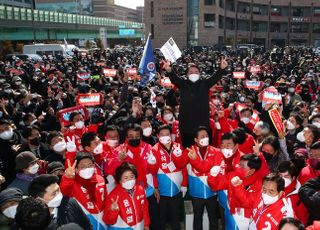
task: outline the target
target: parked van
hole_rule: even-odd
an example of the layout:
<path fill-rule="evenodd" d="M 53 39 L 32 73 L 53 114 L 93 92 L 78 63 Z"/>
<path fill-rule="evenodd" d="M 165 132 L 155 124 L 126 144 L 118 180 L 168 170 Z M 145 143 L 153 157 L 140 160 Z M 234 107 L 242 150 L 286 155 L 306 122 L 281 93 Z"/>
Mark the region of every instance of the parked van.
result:
<path fill-rule="evenodd" d="M 66 56 L 72 56 L 74 55 L 73 50 L 79 48 L 74 45 L 54 44 L 35 44 L 33 45 L 24 45 L 23 50 L 23 54 L 37 54 L 41 56 L 45 55 L 48 56 L 50 55 L 55 56 L 59 55 Z"/>

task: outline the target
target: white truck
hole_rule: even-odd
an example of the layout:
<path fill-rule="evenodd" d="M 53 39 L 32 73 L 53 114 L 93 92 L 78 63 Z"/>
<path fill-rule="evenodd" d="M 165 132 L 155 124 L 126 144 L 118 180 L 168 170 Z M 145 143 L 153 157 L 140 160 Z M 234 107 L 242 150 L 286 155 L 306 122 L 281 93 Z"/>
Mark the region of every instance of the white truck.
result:
<path fill-rule="evenodd" d="M 41 56 L 45 55 L 47 56 L 51 55 L 52 56 L 62 55 L 63 56 L 72 56 L 74 55 L 73 51 L 74 49 L 78 49 L 78 47 L 74 45 L 54 44 L 36 44 L 32 45 L 24 45 L 23 50 L 23 54 L 37 54 Z"/>

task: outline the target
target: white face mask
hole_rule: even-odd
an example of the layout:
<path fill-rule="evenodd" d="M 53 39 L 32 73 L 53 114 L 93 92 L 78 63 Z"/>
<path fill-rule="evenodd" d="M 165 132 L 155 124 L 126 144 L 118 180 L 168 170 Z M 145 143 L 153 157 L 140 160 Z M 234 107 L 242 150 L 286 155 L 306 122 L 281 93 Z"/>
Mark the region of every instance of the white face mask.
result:
<path fill-rule="evenodd" d="M 221 151 L 225 158 L 229 158 L 234 154 L 232 149 L 228 149 L 225 148 L 221 149 Z"/>
<path fill-rule="evenodd" d="M 4 209 L 2 213 L 7 217 L 11 219 L 14 219 L 16 214 L 16 212 L 18 205 L 15 205 L 11 206 L 5 209 L 5 211 Z"/>
<path fill-rule="evenodd" d="M 64 141 L 62 141 L 57 143 L 53 146 L 53 150 L 56 152 L 62 152 L 66 150 L 66 142 Z"/>
<path fill-rule="evenodd" d="M 83 169 L 79 171 L 79 176 L 83 178 L 84 179 L 91 179 L 95 171 L 95 169 L 96 168 L 93 167 L 89 168 Z"/>
<path fill-rule="evenodd" d="M 295 92 L 295 88 L 289 88 L 288 91 L 290 93 L 294 93 Z"/>
<path fill-rule="evenodd" d="M 220 101 L 219 99 L 214 99 L 213 101 L 214 105 L 219 105 Z"/>
<path fill-rule="evenodd" d="M 295 128 L 294 124 L 288 120 L 286 124 L 286 128 L 289 130 L 294 130 Z"/>
<path fill-rule="evenodd" d="M 13 135 L 13 131 L 12 128 L 8 128 L 10 129 L 5 131 L 1 133 L 0 134 L 0 138 L 4 140 L 10 140 L 11 139 Z"/>
<path fill-rule="evenodd" d="M 268 195 L 264 193 L 262 193 L 262 198 L 265 205 L 270 205 L 276 203 L 278 200 L 279 199 L 278 196 L 273 197 Z"/>
<path fill-rule="evenodd" d="M 171 113 L 166 114 L 164 116 L 164 120 L 167 121 L 167 122 L 172 120 L 173 118 L 173 114 Z"/>
<path fill-rule="evenodd" d="M 119 141 L 117 140 L 106 139 L 106 143 L 111 147 L 113 148 L 118 146 Z"/>
<path fill-rule="evenodd" d="M 60 206 L 63 196 L 61 192 L 59 192 L 59 194 L 55 196 L 52 200 L 49 201 L 47 205 L 48 205 L 49 208 L 56 208 Z"/>
<path fill-rule="evenodd" d="M 283 178 L 285 182 L 285 187 L 287 187 L 292 183 L 292 179 L 286 178 L 283 177 Z"/>
<path fill-rule="evenodd" d="M 304 132 L 302 131 L 298 133 L 297 136 L 297 140 L 299 140 L 301 142 L 305 142 Z"/>
<path fill-rule="evenodd" d="M 251 120 L 247 117 L 243 117 L 242 119 L 241 117 L 241 121 L 245 124 L 248 124 L 250 121 Z"/>
<path fill-rule="evenodd" d="M 133 189 L 134 185 L 135 187 L 136 180 L 134 179 L 127 181 L 121 184 L 124 189 L 129 190 Z"/>
<path fill-rule="evenodd" d="M 199 142 L 201 146 L 206 147 L 209 145 L 209 137 L 204 137 L 206 138 L 202 138 Z"/>
<path fill-rule="evenodd" d="M 75 127 L 78 129 L 82 129 L 84 126 L 84 122 L 83 121 L 79 121 L 75 123 Z"/>
<path fill-rule="evenodd" d="M 94 148 L 93 153 L 97 155 L 102 153 L 103 151 L 103 145 L 101 142 Z"/>
<path fill-rule="evenodd" d="M 311 115 L 313 116 L 319 114 L 316 112 L 312 112 Z"/>
<path fill-rule="evenodd" d="M 319 130 L 320 128 L 320 122 L 312 122 L 313 126 L 314 124 Z"/>
<path fill-rule="evenodd" d="M 37 164 L 35 164 L 29 168 L 28 171 L 29 173 L 34 175 L 35 174 L 38 172 L 40 166 Z"/>
<path fill-rule="evenodd" d="M 161 144 L 166 145 L 170 143 L 171 141 L 171 137 L 169 136 L 161 136 L 163 137 L 159 137 L 159 141 Z"/>
<path fill-rule="evenodd" d="M 144 128 L 143 131 L 143 136 L 147 137 L 151 136 L 152 132 L 152 128 L 150 127 L 146 127 L 148 128 Z"/>
<path fill-rule="evenodd" d="M 190 74 L 189 77 L 188 77 L 191 82 L 195 82 L 199 80 L 200 76 L 199 74 Z"/>

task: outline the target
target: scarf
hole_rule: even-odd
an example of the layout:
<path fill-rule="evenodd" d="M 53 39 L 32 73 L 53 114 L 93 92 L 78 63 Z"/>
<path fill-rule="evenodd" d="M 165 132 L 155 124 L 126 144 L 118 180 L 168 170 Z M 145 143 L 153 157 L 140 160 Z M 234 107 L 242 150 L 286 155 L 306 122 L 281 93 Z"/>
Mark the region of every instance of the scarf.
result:
<path fill-rule="evenodd" d="M 77 182 L 87 190 L 90 197 L 93 202 L 95 203 L 96 199 L 95 193 L 95 189 L 97 182 L 96 174 L 93 174 L 92 178 L 88 179 L 84 179 L 77 174 L 75 176 L 75 181 Z"/>

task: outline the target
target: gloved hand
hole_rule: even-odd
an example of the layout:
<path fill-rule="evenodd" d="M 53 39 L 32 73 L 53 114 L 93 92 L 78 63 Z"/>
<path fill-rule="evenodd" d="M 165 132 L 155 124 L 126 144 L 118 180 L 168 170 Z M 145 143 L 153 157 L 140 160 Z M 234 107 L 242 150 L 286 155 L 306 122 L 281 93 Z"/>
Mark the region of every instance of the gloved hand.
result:
<path fill-rule="evenodd" d="M 213 166 L 210 171 L 211 176 L 216 177 L 221 171 L 221 166 Z"/>
<path fill-rule="evenodd" d="M 156 163 L 156 159 L 152 152 L 148 154 L 148 157 L 147 162 L 151 165 L 157 164 Z"/>
<path fill-rule="evenodd" d="M 76 144 L 75 143 L 75 138 L 73 135 L 72 138 L 68 137 L 67 138 L 67 142 L 66 147 L 68 152 L 76 152 L 77 148 Z"/>

